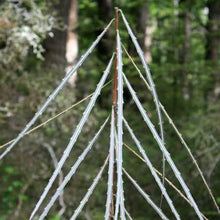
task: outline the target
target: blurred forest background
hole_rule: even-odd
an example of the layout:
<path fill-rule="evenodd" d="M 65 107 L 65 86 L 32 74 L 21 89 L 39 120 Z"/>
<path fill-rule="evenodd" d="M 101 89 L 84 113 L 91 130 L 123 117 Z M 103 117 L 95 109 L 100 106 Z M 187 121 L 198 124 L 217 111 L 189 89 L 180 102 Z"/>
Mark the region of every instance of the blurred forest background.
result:
<path fill-rule="evenodd" d="M 3 144 L 16 136 L 22 129 L 76 61 L 85 51 L 107 24 L 114 16 L 114 6 L 119 6 L 125 13 L 144 51 L 154 79 L 160 100 L 182 133 L 196 158 L 217 200 L 220 205 L 220 149 L 220 46 L 220 1 L 216 0 L 102 0 L 0 0 L 0 127 L 1 131 L 0 144 Z M 0 220 L 27 219 L 54 169 L 53 155 L 59 159 L 87 103 L 85 102 L 22 139 L 16 147 L 0 163 Z M 41 123 L 92 92 L 115 47 L 114 24 L 99 45 L 79 70 L 76 77 L 72 77 L 68 85 L 64 88 L 37 123 Z M 106 128 L 104 133 L 65 189 L 63 196 L 51 210 L 48 220 L 69 219 L 105 159 L 109 145 L 109 128 Z M 195 167 L 166 119 L 164 119 L 166 138 L 166 145 L 204 214 L 210 219 L 220 219 Z M 64 176 L 110 111 L 112 86 L 110 83 L 103 91 L 76 145 L 62 171 Z M 137 134 L 156 168 L 161 169 L 162 159 L 159 150 L 127 91 L 125 89 L 125 115 Z M 124 166 L 158 205 L 160 201 L 160 191 L 145 164 L 124 148 Z M 159 218 L 125 177 L 125 204 L 132 217 L 138 220 L 157 219 Z M 137 73 L 125 53 L 123 53 L 124 71 L 134 87 L 154 123 L 157 123 L 155 108 L 151 95 L 139 78 Z M 103 219 L 105 208 L 107 171 L 78 219 Z M 173 200 L 183 219 L 196 219 L 193 209 L 171 188 L 167 186 Z M 121 19 L 119 23 L 122 42 L 142 70 L 139 60 Z M 166 175 L 180 188 L 167 164 Z M 172 215 L 165 201 L 161 207 L 172 220 Z M 136 150 L 134 143 L 125 134 L 126 143 Z"/>

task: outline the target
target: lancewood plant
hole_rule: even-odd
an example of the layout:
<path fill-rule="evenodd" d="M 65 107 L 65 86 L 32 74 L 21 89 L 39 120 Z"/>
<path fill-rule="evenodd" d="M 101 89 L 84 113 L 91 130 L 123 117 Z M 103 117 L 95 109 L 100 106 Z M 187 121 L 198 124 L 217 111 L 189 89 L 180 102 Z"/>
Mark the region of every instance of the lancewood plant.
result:
<path fill-rule="evenodd" d="M 122 19 L 134 44 L 141 61 L 146 74 L 146 79 L 139 70 L 131 57 L 124 48 L 126 53 L 129 57 L 137 70 L 140 76 L 152 94 L 155 103 L 160 130 L 159 135 L 154 125 L 149 118 L 147 113 L 123 71 L 122 45 L 118 25 L 118 10 L 116 7 L 116 51 L 112 56 L 94 92 L 84 99 L 91 98 L 83 113 L 82 117 L 72 135 L 55 169 L 43 191 L 30 216 L 30 220 L 38 216 L 40 208 L 66 161 L 70 153 L 78 139 L 83 128 L 86 123 L 100 93 L 109 74 L 114 58 L 115 60 L 115 70 L 112 108 L 110 109 L 111 115 L 109 152 L 104 163 L 87 192 L 70 218 L 72 220 L 76 219 L 91 196 L 100 180 L 105 168 L 108 163 L 108 178 L 107 183 L 105 215 L 102 217 L 106 220 L 113 219 L 133 219 L 125 207 L 125 200 L 123 178 L 123 173 L 131 182 L 137 190 L 162 219 L 168 219 L 167 215 L 161 209 L 127 172 L 123 166 L 123 146 L 129 149 L 145 163 L 149 169 L 173 214 L 176 220 L 180 220 L 181 216 L 178 213 L 177 209 L 167 191 L 164 181 L 168 182 L 192 207 L 195 213 L 200 220 L 207 219 L 201 212 L 197 203 L 193 197 L 188 187 L 165 145 L 164 140 L 163 120 L 161 112 L 163 112 L 168 119 L 195 164 L 216 207 L 219 212 L 219 208 L 209 187 L 198 165 L 189 148 L 158 98 L 154 82 L 140 46 L 130 26 L 121 10 Z M 124 83 L 125 83 L 144 121 L 148 126 L 155 141 L 161 150 L 163 157 L 163 170 L 162 174 L 155 169 L 146 151 L 126 120 L 123 115 L 123 91 Z M 69 79 L 73 75 L 86 59 L 101 39 L 113 22 L 113 19 L 80 59 L 72 70 L 66 75 L 62 81 L 40 108 L 32 119 L 15 139 L 1 146 L 0 149 L 8 145 L 6 149 L 0 156 L 0 160 L 15 146 L 22 137 L 42 126 L 41 125 L 29 130 Z M 65 187 L 74 175 L 80 165 L 88 154 L 106 126 L 109 120 L 109 116 L 104 122 L 95 135 L 85 148 L 83 152 L 72 166 L 62 182 L 60 183 L 55 192 L 48 201 L 39 217 L 40 220 L 44 220 L 57 199 L 62 193 Z M 170 181 L 165 176 L 165 158 L 183 189 L 185 195 Z M 130 149 L 124 142 L 123 129 L 123 124 L 136 145 L 142 157 Z M 71 107 L 64 111 L 65 112 L 73 108 Z M 64 113 L 62 112 L 51 120 Z M 47 124 L 50 120 L 43 123 L 43 125 Z M 114 188 L 114 182 L 117 184 Z M 116 177 L 117 181 L 113 181 Z"/>

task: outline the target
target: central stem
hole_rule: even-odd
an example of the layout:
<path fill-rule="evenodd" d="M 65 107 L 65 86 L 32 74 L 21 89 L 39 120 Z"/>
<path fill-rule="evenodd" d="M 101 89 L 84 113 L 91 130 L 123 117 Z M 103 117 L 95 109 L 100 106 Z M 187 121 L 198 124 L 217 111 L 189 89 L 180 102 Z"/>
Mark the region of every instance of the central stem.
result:
<path fill-rule="evenodd" d="M 118 9 L 119 8 L 115 7 L 115 71 L 114 75 L 113 90 L 113 103 L 112 103 L 114 110 L 114 115 L 115 127 L 117 123 L 117 91 L 118 81 L 117 83 L 118 77 L 118 70 L 117 65 L 118 67 L 117 60 L 117 33 L 119 26 L 118 14 Z M 110 218 L 108 219 L 113 220 L 114 218 L 114 188 L 115 170 L 115 160 L 114 158 L 113 182 L 112 190 L 111 207 Z M 114 157 L 115 159 L 115 154 Z"/>

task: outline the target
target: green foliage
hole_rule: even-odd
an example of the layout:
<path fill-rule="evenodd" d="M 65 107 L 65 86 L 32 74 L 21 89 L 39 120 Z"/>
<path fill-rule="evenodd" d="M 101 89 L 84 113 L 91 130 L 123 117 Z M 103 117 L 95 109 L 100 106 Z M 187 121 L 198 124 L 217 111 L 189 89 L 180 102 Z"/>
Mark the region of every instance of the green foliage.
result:
<path fill-rule="evenodd" d="M 1 187 L 2 185 L 0 192 L 2 196 L 1 197 L 0 201 L 1 205 L 0 208 L 0 216 L 3 216 L 7 214 L 10 214 L 15 210 L 18 199 L 19 198 L 24 201 L 28 198 L 24 195 L 19 193 L 24 184 L 23 181 L 20 181 L 20 174 L 16 171 L 14 167 L 10 166 L 6 166 L 3 172 L 1 172 Z"/>
<path fill-rule="evenodd" d="M 55 215 L 55 216 L 49 218 L 48 220 L 61 220 L 61 217 L 59 215 Z"/>
<path fill-rule="evenodd" d="M 43 59 L 42 53 L 45 51 L 42 45 L 43 40 L 48 36 L 52 37 L 53 35 L 52 29 L 57 26 L 55 15 L 51 10 L 48 10 L 48 5 L 45 4 L 45 1 L 35 1 L 21 0 L 19 1 L 5 1 L 0 4 L 0 20 L 1 24 L 0 33 L 0 47 L 1 71 L 5 70 L 9 72 L 12 71 L 18 70 L 22 71 L 24 62 L 26 58 L 29 53 L 30 48 L 37 58 Z"/>

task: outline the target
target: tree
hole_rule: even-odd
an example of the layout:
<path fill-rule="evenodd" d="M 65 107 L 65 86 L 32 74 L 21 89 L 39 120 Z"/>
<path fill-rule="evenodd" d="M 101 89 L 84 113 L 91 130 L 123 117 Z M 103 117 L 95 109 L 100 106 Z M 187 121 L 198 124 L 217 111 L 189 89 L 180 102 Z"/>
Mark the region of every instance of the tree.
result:
<path fill-rule="evenodd" d="M 113 15 L 113 1 L 111 0 L 97 0 L 98 6 L 98 14 L 99 20 L 106 24 L 112 19 Z M 100 58 L 104 61 L 105 61 L 107 57 L 111 56 L 111 54 L 113 50 L 113 45 L 114 45 L 112 40 L 114 37 L 113 38 L 113 33 L 110 29 L 106 34 L 104 38 L 100 43 L 98 46 L 98 53 Z M 98 34 L 100 33 L 103 27 L 103 25 L 98 32 Z"/>
<path fill-rule="evenodd" d="M 207 5 L 209 12 L 208 16 L 207 29 L 207 36 L 206 53 L 206 57 L 207 61 L 211 63 L 216 69 L 214 73 L 213 72 L 214 86 L 214 95 L 212 91 L 209 95 L 209 100 L 215 103 L 220 96 L 220 81 L 219 83 L 220 77 L 220 72 L 218 62 L 219 58 L 219 54 L 220 34 L 220 1 L 210 0 L 207 1 Z"/>
<path fill-rule="evenodd" d="M 56 10 L 61 23 L 62 28 L 54 29 L 54 36 L 51 38 L 47 38 L 44 44 L 46 50 L 45 57 L 47 66 L 54 66 L 58 67 L 62 70 L 66 69 L 67 73 L 73 66 L 78 54 L 78 43 L 76 30 L 78 18 L 77 13 L 77 8 L 78 0 L 63 0 L 65 1 L 60 0 L 59 3 L 55 7 Z M 69 82 L 73 87 L 75 84 L 77 74 L 73 74 L 75 75 L 71 78 L 70 78 Z"/>
<path fill-rule="evenodd" d="M 181 22 L 180 27 L 180 33 L 182 34 L 183 38 L 182 50 L 180 53 L 180 63 L 184 66 L 180 69 L 182 70 L 183 79 L 182 94 L 185 100 L 188 100 L 190 97 L 189 85 L 188 76 L 185 66 L 190 63 L 190 50 L 191 44 L 190 46 L 191 34 L 191 12 L 190 10 L 191 2 L 187 0 L 181 0 L 180 3 L 180 10 L 179 17 Z"/>
<path fill-rule="evenodd" d="M 141 34 L 142 32 L 142 36 L 140 39 L 140 43 L 143 49 L 144 49 L 145 57 L 147 62 L 151 62 L 152 60 L 151 49 L 152 33 L 152 29 L 150 13 L 150 0 L 147 0 L 139 6 L 138 26 L 138 29 Z"/>
<path fill-rule="evenodd" d="M 67 38 L 66 47 L 66 51 L 65 56 L 66 54 L 67 65 L 68 65 L 66 69 L 67 73 L 73 66 L 78 54 L 78 42 L 76 30 L 75 30 L 77 26 L 77 7 L 78 1 L 76 0 L 71 0 L 70 5 L 68 21 Z M 70 78 L 69 83 L 74 87 L 77 75 L 77 74 L 75 74 Z"/>
<path fill-rule="evenodd" d="M 67 62 L 65 57 L 66 53 L 67 32 L 68 19 L 69 15 L 70 5 L 70 0 L 59 0 L 57 4 L 53 6 L 61 23 L 62 28 L 54 28 L 53 33 L 54 36 L 52 37 L 47 38 L 44 43 L 44 47 L 46 51 L 45 54 L 46 65 L 51 66 L 49 67 L 54 66 L 58 67 L 63 70 L 65 67 Z"/>

